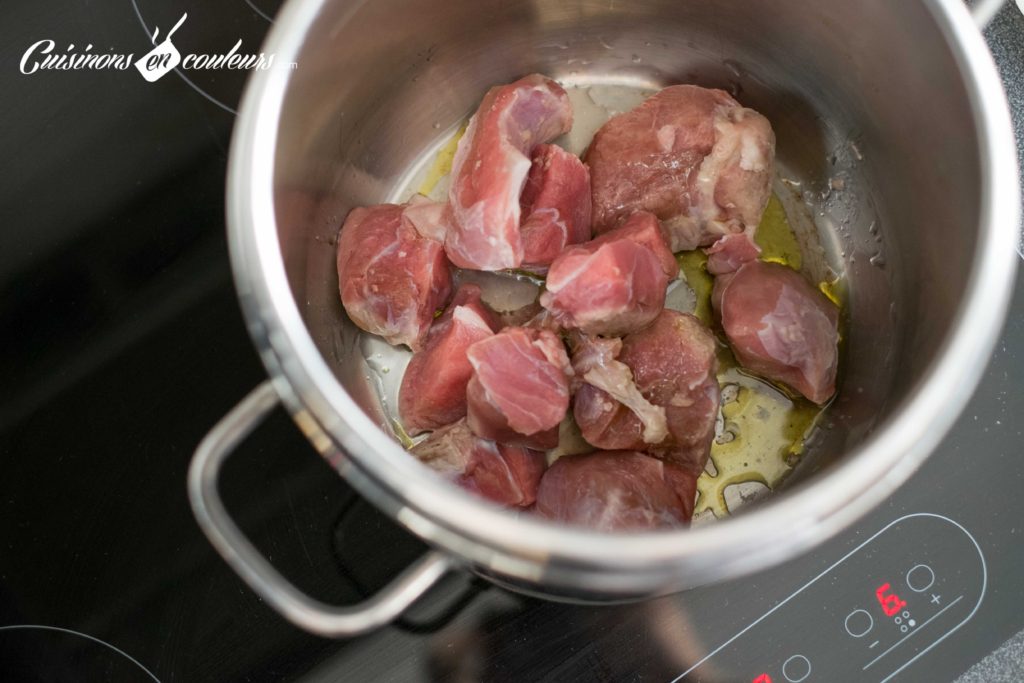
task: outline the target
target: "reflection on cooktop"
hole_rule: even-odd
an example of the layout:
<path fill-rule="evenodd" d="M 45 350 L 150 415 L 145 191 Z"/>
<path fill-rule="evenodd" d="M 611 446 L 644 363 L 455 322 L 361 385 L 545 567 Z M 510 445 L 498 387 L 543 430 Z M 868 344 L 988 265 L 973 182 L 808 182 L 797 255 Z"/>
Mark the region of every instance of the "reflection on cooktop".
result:
<path fill-rule="evenodd" d="M 11 681 L 43 681 L 47 683 L 76 683 L 82 681 L 118 681 L 149 680 L 161 683 L 154 674 L 127 653 L 104 641 L 76 631 L 54 627 L 35 625 L 0 626 L 0 660 L 3 664 L 3 679 Z"/>

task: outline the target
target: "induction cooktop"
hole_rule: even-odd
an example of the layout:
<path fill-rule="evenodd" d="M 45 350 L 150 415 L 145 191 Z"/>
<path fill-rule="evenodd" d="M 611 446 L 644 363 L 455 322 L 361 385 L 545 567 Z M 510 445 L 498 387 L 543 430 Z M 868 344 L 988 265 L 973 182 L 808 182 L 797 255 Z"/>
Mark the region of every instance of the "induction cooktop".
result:
<path fill-rule="evenodd" d="M 179 56 L 225 53 L 240 39 L 239 54 L 255 53 L 278 8 L 272 0 L 131 0 L 97 3 L 11 1 L 0 31 L 4 123 L 0 136 L 4 183 L 0 187 L 0 617 L 0 681 L 691 681 L 756 682 L 1024 681 L 1024 468 L 1020 465 L 1024 400 L 1024 278 L 1018 280 L 1010 318 L 980 387 L 948 438 L 906 486 L 852 528 L 809 554 L 754 576 L 649 602 L 613 607 L 567 605 L 526 598 L 467 575 L 450 575 L 397 621 L 364 637 L 334 641 L 302 633 L 275 613 L 232 573 L 199 532 L 185 497 L 185 474 L 194 447 L 213 424 L 265 377 L 240 317 L 227 260 L 223 220 L 226 153 L 245 72 L 173 68 L 152 83 L 127 69 L 45 70 L 24 74 L 24 51 L 40 40 L 83 52 L 168 55 L 166 31 L 188 14 L 172 41 Z M 230 511 L 264 554 L 302 589 L 329 603 L 350 604 L 372 594 L 426 549 L 355 493 L 316 455 L 287 416 L 279 412 L 243 445 L 224 470 L 222 491 Z M 1010 3 L 985 33 L 1005 78 L 1020 140 L 1024 135 L 1024 16 Z"/>

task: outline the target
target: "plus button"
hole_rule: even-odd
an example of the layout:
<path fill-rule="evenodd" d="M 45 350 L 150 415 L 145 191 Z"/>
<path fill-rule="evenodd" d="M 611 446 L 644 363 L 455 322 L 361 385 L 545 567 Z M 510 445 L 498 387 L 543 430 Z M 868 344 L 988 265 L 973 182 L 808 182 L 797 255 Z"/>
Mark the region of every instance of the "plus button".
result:
<path fill-rule="evenodd" d="M 932 594 L 931 597 L 931 603 L 936 605 L 940 604 L 941 596 L 941 595 Z"/>

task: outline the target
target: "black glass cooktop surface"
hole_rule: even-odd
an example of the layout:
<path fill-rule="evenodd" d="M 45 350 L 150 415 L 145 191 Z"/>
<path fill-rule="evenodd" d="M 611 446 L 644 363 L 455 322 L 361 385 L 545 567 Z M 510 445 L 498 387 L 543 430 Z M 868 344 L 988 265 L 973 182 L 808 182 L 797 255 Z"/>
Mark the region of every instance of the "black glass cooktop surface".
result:
<path fill-rule="evenodd" d="M 804 557 L 752 577 L 641 604 L 615 607 L 570 606 L 521 597 L 464 574 L 448 577 L 398 621 L 365 637 L 333 642 L 300 632 L 272 611 L 228 568 L 197 529 L 185 495 L 185 473 L 195 446 L 210 427 L 265 376 L 241 319 L 228 265 L 223 224 L 226 153 L 244 73 L 213 70 L 171 71 L 151 84 L 135 70 L 41 70 L 25 74 L 24 54 L 37 40 L 143 56 L 187 13 L 173 40 L 181 54 L 225 53 L 241 38 L 240 53 L 257 52 L 277 3 L 243 0 L 217 4 L 160 0 L 42 3 L 8 2 L 0 47 L 2 185 L 0 189 L 0 681 L 675 681 L 953 681 L 1024 628 L 1024 469 L 1020 465 L 1024 403 L 1024 280 L 1019 280 L 1010 319 L 981 386 L 948 438 L 910 483 L 849 531 Z M 322 462 L 286 415 L 279 412 L 227 463 L 222 490 L 230 510 L 263 553 L 301 588 L 327 602 L 346 604 L 372 594 L 425 549 L 355 493 Z M 1009 5 L 986 34 L 1006 77 L 1018 124 L 1024 121 L 1024 17 Z M 1011 646 L 995 663 L 971 680 L 1022 680 L 1024 667 Z"/>

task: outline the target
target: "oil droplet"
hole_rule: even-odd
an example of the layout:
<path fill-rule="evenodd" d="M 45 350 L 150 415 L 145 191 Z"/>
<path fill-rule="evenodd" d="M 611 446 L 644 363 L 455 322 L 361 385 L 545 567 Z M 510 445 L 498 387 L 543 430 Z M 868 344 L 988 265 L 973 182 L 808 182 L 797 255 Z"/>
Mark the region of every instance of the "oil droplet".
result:
<path fill-rule="evenodd" d="M 430 195 L 439 181 L 450 173 L 453 160 L 458 144 L 468 125 L 468 119 L 460 127 L 450 140 L 440 149 L 425 176 L 417 192 L 424 195 Z"/>
<path fill-rule="evenodd" d="M 826 281 L 819 283 L 818 288 L 830 301 L 838 307 L 840 307 L 844 296 L 844 287 L 843 280 L 838 277 L 831 281 Z"/>
<path fill-rule="evenodd" d="M 415 442 L 408 434 L 399 420 L 395 419 L 390 420 L 394 435 L 404 448 L 408 450 L 414 446 Z"/>
<path fill-rule="evenodd" d="M 869 263 L 873 266 L 881 268 L 884 267 L 886 262 L 884 257 L 881 252 L 879 252 L 869 258 Z"/>
<path fill-rule="evenodd" d="M 781 264 L 800 271 L 802 264 L 802 254 L 794 232 L 790 226 L 783 205 L 774 192 L 770 198 L 762 219 L 755 234 L 755 243 L 762 249 L 761 260 Z"/>
<path fill-rule="evenodd" d="M 801 398 L 790 398 L 773 386 L 756 378 L 744 375 L 733 362 L 719 374 L 719 381 L 739 384 L 737 400 L 722 407 L 722 412 L 728 426 L 711 446 L 711 457 L 717 475 L 703 474 L 698 481 L 699 498 L 696 511 L 710 510 L 719 518 L 730 514 L 725 492 L 728 487 L 745 482 L 757 482 L 771 489 L 781 482 L 803 451 L 805 438 L 809 435 L 821 411 L 819 407 Z"/>

